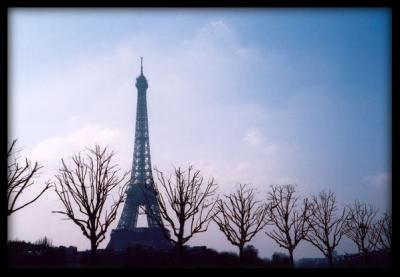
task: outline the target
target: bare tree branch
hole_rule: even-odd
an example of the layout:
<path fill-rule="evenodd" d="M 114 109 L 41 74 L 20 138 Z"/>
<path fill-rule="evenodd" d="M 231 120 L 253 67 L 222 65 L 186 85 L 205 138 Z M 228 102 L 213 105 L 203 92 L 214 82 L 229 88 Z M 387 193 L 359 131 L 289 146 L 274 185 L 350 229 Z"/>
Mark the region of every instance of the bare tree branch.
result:
<path fill-rule="evenodd" d="M 369 254 L 376 246 L 376 240 L 374 240 L 374 230 L 375 218 L 378 211 L 372 205 L 368 205 L 359 201 L 355 201 L 353 205 L 349 207 L 346 217 L 345 230 L 345 235 L 354 242 L 357 246 L 360 254 L 364 255 L 365 264 L 368 264 L 368 258 Z"/>
<path fill-rule="evenodd" d="M 43 193 L 51 187 L 50 181 L 45 182 L 45 186 L 33 199 L 26 202 L 17 207 L 17 202 L 23 194 L 27 192 L 27 188 L 34 184 L 34 178 L 38 176 L 39 172 L 43 167 L 36 162 L 34 163 L 33 168 L 30 161 L 25 157 L 25 165 L 21 166 L 20 164 L 14 156 L 15 154 L 15 145 L 17 140 L 13 140 L 7 152 L 8 158 L 8 164 L 7 168 L 8 172 L 8 180 L 7 195 L 8 207 L 7 214 L 8 216 L 17 211 L 31 204 L 37 200 Z"/>
<path fill-rule="evenodd" d="M 386 213 L 384 213 L 384 215 L 375 222 L 372 227 L 372 234 L 370 238 L 370 242 L 373 246 L 374 250 L 383 250 L 388 252 L 391 253 L 392 243 L 392 218 L 390 214 Z"/>

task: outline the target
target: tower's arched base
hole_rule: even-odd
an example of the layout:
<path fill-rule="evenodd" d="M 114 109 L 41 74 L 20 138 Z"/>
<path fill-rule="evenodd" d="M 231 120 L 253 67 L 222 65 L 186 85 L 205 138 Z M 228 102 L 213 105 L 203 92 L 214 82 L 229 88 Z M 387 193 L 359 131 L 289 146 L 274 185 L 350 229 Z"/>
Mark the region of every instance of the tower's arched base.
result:
<path fill-rule="evenodd" d="M 132 230 L 120 229 L 116 229 L 112 230 L 111 237 L 106 249 L 124 250 L 130 247 L 138 246 L 149 247 L 159 250 L 163 250 L 165 251 L 170 250 L 173 246 L 171 242 L 167 239 L 165 237 L 161 229 L 159 228 L 136 228 Z"/>

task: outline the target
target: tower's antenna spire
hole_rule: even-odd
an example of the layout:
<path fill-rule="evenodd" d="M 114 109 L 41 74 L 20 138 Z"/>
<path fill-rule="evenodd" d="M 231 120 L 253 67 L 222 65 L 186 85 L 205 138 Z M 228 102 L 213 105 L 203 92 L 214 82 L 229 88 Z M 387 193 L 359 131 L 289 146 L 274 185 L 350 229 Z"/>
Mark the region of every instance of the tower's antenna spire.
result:
<path fill-rule="evenodd" d="M 141 57 L 141 73 L 143 76 L 143 57 Z"/>

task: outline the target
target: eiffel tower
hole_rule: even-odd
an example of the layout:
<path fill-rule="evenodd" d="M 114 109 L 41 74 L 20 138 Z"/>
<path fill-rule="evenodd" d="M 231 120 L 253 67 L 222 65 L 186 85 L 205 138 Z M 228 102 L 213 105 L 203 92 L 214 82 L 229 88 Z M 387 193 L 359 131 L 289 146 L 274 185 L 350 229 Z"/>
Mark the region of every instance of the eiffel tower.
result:
<path fill-rule="evenodd" d="M 137 105 L 135 135 L 133 162 L 130 184 L 127 191 L 127 195 L 123 210 L 116 229 L 112 230 L 110 242 L 106 248 L 113 249 L 122 250 L 132 246 L 137 245 L 159 249 L 169 249 L 171 246 L 170 242 L 165 237 L 162 229 L 165 226 L 160 226 L 161 220 L 160 211 L 153 188 L 154 184 L 152 173 L 150 151 L 148 123 L 146 94 L 148 86 L 148 82 L 143 74 L 143 58 L 141 58 L 141 72 L 140 76 L 136 78 L 136 87 L 138 92 Z M 138 214 L 142 214 L 146 216 L 148 225 L 147 227 L 138 227 Z"/>

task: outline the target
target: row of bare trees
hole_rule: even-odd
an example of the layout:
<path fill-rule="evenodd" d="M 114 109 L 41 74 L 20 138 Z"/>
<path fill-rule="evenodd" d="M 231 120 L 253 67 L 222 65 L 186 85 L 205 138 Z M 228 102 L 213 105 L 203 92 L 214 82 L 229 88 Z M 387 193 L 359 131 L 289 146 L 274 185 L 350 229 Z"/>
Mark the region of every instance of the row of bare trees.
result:
<path fill-rule="evenodd" d="M 242 255 L 244 245 L 259 231 L 266 225 L 272 227 L 264 233 L 272 239 L 281 247 L 288 250 L 291 266 L 294 266 L 293 252 L 301 240 L 305 240 L 318 248 L 327 259 L 331 267 L 334 263 L 333 254 L 343 236 L 349 237 L 358 247 L 359 251 L 364 257 L 368 266 L 368 257 L 371 251 L 380 250 L 391 251 L 392 227 L 392 220 L 390 215 L 386 213 L 380 218 L 376 219 L 377 211 L 373 206 L 355 201 L 353 205 L 345 207 L 340 211 L 334 193 L 330 191 L 323 191 L 317 195 L 302 200 L 296 194 L 295 185 L 272 185 L 267 197 L 267 203 L 257 205 L 255 198 L 254 189 L 242 185 L 233 193 L 227 196 L 225 202 L 220 201 L 215 214 L 214 220 L 230 242 L 239 247 L 239 255 Z"/>
<path fill-rule="evenodd" d="M 175 181 L 165 177 L 163 173 L 157 170 L 158 181 L 155 188 L 158 202 L 161 208 L 161 216 L 164 221 L 163 226 L 168 226 L 173 232 L 173 236 L 169 238 L 177 247 L 180 259 L 182 259 L 182 249 L 184 244 L 197 233 L 205 232 L 210 222 L 215 222 L 231 244 L 238 247 L 240 260 L 243 261 L 243 251 L 247 243 L 251 241 L 253 237 L 267 225 L 272 227 L 264 233 L 272 239 L 281 247 L 286 249 L 289 254 L 291 265 L 294 266 L 293 252 L 302 240 L 309 242 L 320 250 L 332 267 L 334 262 L 333 253 L 344 235 L 349 238 L 356 244 L 368 263 L 368 255 L 371 251 L 378 250 L 391 251 L 391 216 L 386 214 L 380 219 L 376 220 L 377 210 L 370 206 L 357 201 L 352 205 L 339 210 L 338 204 L 335 195 L 332 191 L 323 191 L 318 195 L 303 199 L 296 194 L 296 186 L 292 184 L 286 185 L 272 185 L 265 202 L 256 201 L 256 191 L 248 185 L 241 185 L 232 193 L 221 199 L 216 195 L 216 185 L 212 179 L 204 183 L 199 171 L 189 167 L 187 171 L 177 168 L 174 175 Z"/>
<path fill-rule="evenodd" d="M 215 222 L 230 243 L 238 247 L 240 260 L 243 261 L 243 251 L 247 243 L 266 226 L 271 226 L 265 234 L 288 252 L 292 267 L 294 263 L 293 252 L 302 240 L 309 242 L 320 250 L 333 266 L 333 253 L 344 235 L 356 243 L 360 253 L 364 255 L 367 264 L 369 252 L 379 249 L 391 250 L 391 216 L 387 214 L 377 220 L 377 209 L 357 201 L 352 205 L 339 210 L 337 201 L 333 192 L 322 191 L 319 195 L 301 199 L 296 193 L 296 185 L 272 185 L 264 201 L 256 200 L 256 190 L 248 185 L 241 185 L 232 193 L 221 198 L 217 194 L 217 185 L 213 179 L 205 180 L 199 171 L 190 166 L 187 170 L 176 168 L 172 176 L 166 177 L 163 172 L 156 170 L 157 178 L 153 189 L 160 207 L 161 218 L 146 210 L 160 225 L 170 230 L 163 229 L 166 236 L 176 246 L 180 261 L 182 261 L 184 245 L 195 235 L 207 231 L 210 222 Z M 52 185 L 63 206 L 63 210 L 53 212 L 64 215 L 78 226 L 91 243 L 91 253 L 94 260 L 98 246 L 104 239 L 110 225 L 115 219 L 119 207 L 124 200 L 129 182 L 126 178 L 130 172 L 120 173 L 120 168 L 111 162 L 115 153 L 97 145 L 92 149 L 88 149 L 86 157 L 80 153 L 74 156 L 70 165 L 62 159 L 60 169 L 53 182 L 47 181 L 42 191 L 32 200 L 16 208 L 16 201 L 26 188 L 33 184 L 33 179 L 41 167 L 36 163 L 32 169 L 28 160 L 22 168 L 16 160 L 11 158 L 15 140 L 9 149 L 8 182 L 8 215 L 34 202 Z"/>

